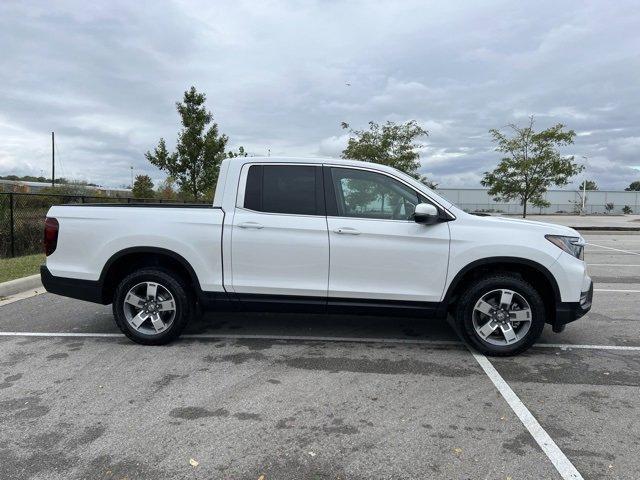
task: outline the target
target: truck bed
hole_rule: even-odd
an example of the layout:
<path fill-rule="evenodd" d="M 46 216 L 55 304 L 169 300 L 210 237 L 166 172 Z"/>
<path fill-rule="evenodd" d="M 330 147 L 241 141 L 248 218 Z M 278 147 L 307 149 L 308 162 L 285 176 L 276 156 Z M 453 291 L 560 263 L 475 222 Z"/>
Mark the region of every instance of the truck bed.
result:
<path fill-rule="evenodd" d="M 91 204 L 53 206 L 48 213 L 48 217 L 55 217 L 60 224 L 57 250 L 47 258 L 47 265 L 51 274 L 62 277 L 98 281 L 104 268 L 116 254 L 122 255 L 122 251 L 166 250 L 180 256 L 192 266 L 204 291 L 222 291 L 222 229 L 225 215 L 222 208 L 198 204 L 168 204 L 164 203 L 116 204 Z"/>

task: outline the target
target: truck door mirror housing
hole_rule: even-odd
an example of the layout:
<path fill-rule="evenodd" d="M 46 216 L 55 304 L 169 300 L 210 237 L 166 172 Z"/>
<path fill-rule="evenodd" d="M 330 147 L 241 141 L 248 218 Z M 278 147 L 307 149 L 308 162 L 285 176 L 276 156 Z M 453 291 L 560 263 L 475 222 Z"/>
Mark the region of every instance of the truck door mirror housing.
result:
<path fill-rule="evenodd" d="M 439 213 L 437 209 L 434 205 L 427 203 L 421 203 L 416 205 L 414 213 L 414 222 L 427 225 L 435 224 L 439 219 Z"/>

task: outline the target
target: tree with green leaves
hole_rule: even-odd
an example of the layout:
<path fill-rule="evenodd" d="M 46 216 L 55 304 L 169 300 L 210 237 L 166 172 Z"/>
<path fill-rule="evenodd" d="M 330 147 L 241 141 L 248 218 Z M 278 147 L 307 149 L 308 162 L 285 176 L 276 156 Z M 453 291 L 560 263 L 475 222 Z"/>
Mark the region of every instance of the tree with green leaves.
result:
<path fill-rule="evenodd" d="M 417 179 L 433 189 L 437 186 L 418 172 L 420 165 L 418 149 L 424 146 L 416 141 L 421 137 L 428 136 L 428 132 L 419 125 L 414 119 L 402 124 L 397 124 L 388 120 L 384 125 L 369 121 L 369 130 L 353 130 L 348 123 L 342 122 L 341 127 L 349 132 L 350 136 L 347 146 L 342 153 L 342 158 L 365 161 L 387 165 L 398 169 Z"/>
<path fill-rule="evenodd" d="M 625 188 L 625 191 L 640 191 L 640 181 L 634 181 L 628 186 L 630 187 Z"/>
<path fill-rule="evenodd" d="M 598 186 L 596 182 L 592 180 L 585 180 L 580 184 L 580 188 L 581 190 L 594 191 L 598 190 Z"/>
<path fill-rule="evenodd" d="M 248 152 L 246 152 L 243 146 L 239 146 L 238 150 L 237 152 L 231 151 L 227 152 L 227 156 L 230 158 L 244 157 L 248 157 Z"/>
<path fill-rule="evenodd" d="M 177 196 L 174 187 L 175 182 L 172 177 L 168 176 L 164 181 L 159 184 L 156 190 L 156 197 L 163 200 L 167 200 L 171 201 L 176 200 Z"/>
<path fill-rule="evenodd" d="M 528 204 L 541 207 L 550 205 L 544 198 L 544 194 L 550 186 L 563 186 L 568 184 L 570 179 L 583 170 L 584 166 L 576 164 L 573 156 L 563 157 L 557 148 L 572 144 L 576 133 L 572 130 L 566 130 L 562 123 L 538 132 L 534 131 L 534 117 L 532 116 L 528 125 L 523 127 L 513 124 L 507 125 L 514 134 L 509 137 L 498 129 L 489 130 L 496 145 L 496 151 L 506 154 L 492 172 L 485 172 L 480 184 L 489 187 L 489 193 L 498 201 L 518 199 L 523 207 L 523 218 L 526 218 Z"/>
<path fill-rule="evenodd" d="M 181 191 L 188 193 L 193 200 L 199 200 L 205 191 L 212 191 L 217 179 L 220 163 L 226 157 L 225 150 L 228 139 L 226 135 L 219 133 L 217 123 L 213 122 L 212 113 L 205 108 L 206 94 L 198 92 L 193 85 L 184 95 L 182 102 L 176 102 L 176 108 L 181 118 L 182 128 L 179 132 L 175 152 L 171 153 L 167 150 L 165 142 L 162 138 L 153 153 L 149 151 L 144 155 L 151 163 L 167 173 L 177 181 Z"/>
<path fill-rule="evenodd" d="M 136 175 L 132 190 L 133 197 L 138 199 L 145 198 L 153 198 L 155 195 L 154 189 L 154 185 L 152 179 L 147 175 Z"/>

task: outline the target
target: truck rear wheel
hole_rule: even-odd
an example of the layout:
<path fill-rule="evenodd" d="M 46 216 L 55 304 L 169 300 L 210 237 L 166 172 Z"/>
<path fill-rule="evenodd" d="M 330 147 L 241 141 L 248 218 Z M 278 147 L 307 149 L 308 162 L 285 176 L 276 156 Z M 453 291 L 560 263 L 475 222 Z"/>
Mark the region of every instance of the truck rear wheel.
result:
<path fill-rule="evenodd" d="M 493 356 L 505 356 L 518 354 L 526 350 L 536 342 L 542 333 L 545 322 L 545 312 L 543 299 L 537 290 L 519 276 L 507 274 L 499 274 L 481 280 L 469 286 L 461 295 L 455 314 L 456 327 L 466 342 L 482 353 Z"/>
<path fill-rule="evenodd" d="M 162 345 L 170 342 L 179 336 L 191 317 L 193 310 L 193 305 L 184 281 L 177 275 L 170 271 L 158 268 L 144 268 L 128 275 L 120 282 L 114 294 L 113 305 L 113 313 L 117 325 L 126 336 L 135 342 L 146 345 Z"/>

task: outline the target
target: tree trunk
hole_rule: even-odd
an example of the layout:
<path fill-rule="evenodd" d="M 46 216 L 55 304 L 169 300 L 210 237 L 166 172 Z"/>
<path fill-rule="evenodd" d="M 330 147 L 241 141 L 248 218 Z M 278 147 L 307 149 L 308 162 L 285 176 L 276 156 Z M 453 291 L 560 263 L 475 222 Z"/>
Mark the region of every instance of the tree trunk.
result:
<path fill-rule="evenodd" d="M 527 212 L 527 198 L 524 198 L 523 201 L 523 218 L 526 218 Z"/>

